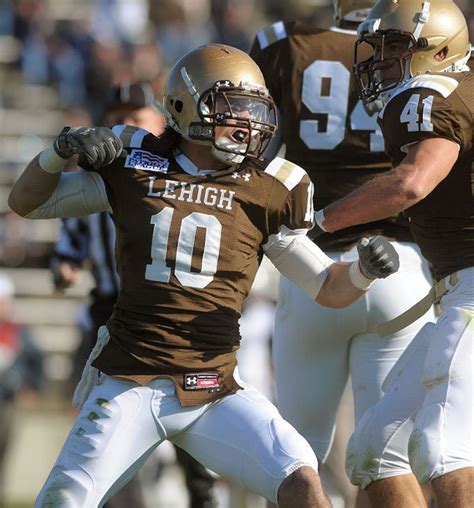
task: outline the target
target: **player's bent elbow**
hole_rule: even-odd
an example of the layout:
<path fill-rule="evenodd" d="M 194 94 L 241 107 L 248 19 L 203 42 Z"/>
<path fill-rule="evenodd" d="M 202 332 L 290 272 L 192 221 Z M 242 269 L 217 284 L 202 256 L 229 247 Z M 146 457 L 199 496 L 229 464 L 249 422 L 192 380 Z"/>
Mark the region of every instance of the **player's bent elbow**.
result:
<path fill-rule="evenodd" d="M 10 193 L 8 197 L 8 205 L 12 211 L 13 211 L 17 214 L 22 217 L 25 217 L 31 210 L 25 207 L 23 203 L 22 204 L 20 200 L 18 200 L 13 189 Z"/>
<path fill-rule="evenodd" d="M 434 188 L 440 181 L 436 178 L 429 178 L 429 172 L 425 171 L 423 166 L 417 162 L 403 162 L 395 171 L 398 173 L 399 177 L 396 187 L 404 202 L 404 209 L 417 203 L 422 200 L 431 193 Z"/>
<path fill-rule="evenodd" d="M 425 188 L 420 182 L 413 178 L 412 180 L 402 182 L 400 186 L 400 190 L 408 207 L 420 201 L 426 197 L 430 193 Z"/>
<path fill-rule="evenodd" d="M 323 306 L 337 309 L 346 307 L 355 302 L 359 298 L 365 292 L 355 287 L 351 281 L 349 274 L 349 268 L 350 264 L 346 263 L 335 262 L 330 266 L 327 277 L 324 283 L 315 299 L 317 303 Z"/>
<path fill-rule="evenodd" d="M 362 291 L 355 293 L 348 294 L 343 291 L 328 290 L 324 290 L 324 286 L 315 299 L 316 302 L 322 306 L 337 309 L 344 308 L 350 305 L 356 301 L 363 293 Z"/>

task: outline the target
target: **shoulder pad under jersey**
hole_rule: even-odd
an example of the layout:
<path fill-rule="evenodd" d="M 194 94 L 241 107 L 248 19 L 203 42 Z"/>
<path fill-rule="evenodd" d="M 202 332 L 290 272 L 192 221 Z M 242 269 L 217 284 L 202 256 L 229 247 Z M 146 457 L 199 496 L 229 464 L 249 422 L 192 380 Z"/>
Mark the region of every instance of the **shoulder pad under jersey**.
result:
<path fill-rule="evenodd" d="M 459 85 L 459 82 L 455 79 L 451 77 L 438 74 L 426 74 L 424 75 L 420 75 L 410 79 L 408 82 L 396 89 L 389 99 L 382 111 L 381 110 L 380 117 L 382 118 L 387 105 L 396 97 L 406 91 L 417 88 L 421 88 L 433 90 L 437 92 L 445 98 L 449 97 L 456 89 Z"/>
<path fill-rule="evenodd" d="M 274 43 L 287 37 L 287 33 L 284 21 L 278 21 L 258 32 L 256 37 L 262 50 Z"/>
<path fill-rule="evenodd" d="M 307 174 L 305 170 L 299 166 L 285 159 L 276 156 L 268 165 L 265 170 L 266 173 L 274 177 L 290 191 L 297 185 L 298 185 L 305 175 Z"/>
<path fill-rule="evenodd" d="M 132 126 L 126 125 L 115 125 L 112 130 L 121 140 L 124 147 L 137 148 L 141 148 L 144 138 L 151 133 L 144 129 Z"/>

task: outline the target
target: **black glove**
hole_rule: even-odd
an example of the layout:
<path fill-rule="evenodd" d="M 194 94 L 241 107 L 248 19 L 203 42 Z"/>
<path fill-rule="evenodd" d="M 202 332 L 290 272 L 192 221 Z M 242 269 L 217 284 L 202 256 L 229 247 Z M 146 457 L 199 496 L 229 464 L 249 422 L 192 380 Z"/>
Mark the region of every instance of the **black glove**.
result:
<path fill-rule="evenodd" d="M 359 261 L 362 273 L 368 278 L 384 278 L 396 272 L 399 268 L 399 257 L 397 252 L 391 243 L 383 237 L 378 236 L 370 238 L 363 238 L 359 241 L 357 246 L 359 257 Z"/>
<path fill-rule="evenodd" d="M 96 169 L 110 164 L 120 156 L 123 148 L 122 141 L 109 129 L 104 127 L 82 128 L 84 127 L 75 128 L 65 127 L 61 132 L 54 142 L 54 148 L 56 152 L 61 158 L 68 159 L 77 153 L 79 156 L 79 160 L 86 160 Z"/>

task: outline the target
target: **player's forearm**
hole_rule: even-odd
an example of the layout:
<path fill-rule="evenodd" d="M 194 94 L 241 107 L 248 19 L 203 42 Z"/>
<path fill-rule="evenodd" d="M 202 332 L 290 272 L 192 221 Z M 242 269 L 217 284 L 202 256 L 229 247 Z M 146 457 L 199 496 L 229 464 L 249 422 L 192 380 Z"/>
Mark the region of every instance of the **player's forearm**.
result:
<path fill-rule="evenodd" d="M 324 208 L 324 229 L 329 232 L 333 232 L 354 225 L 376 221 L 395 215 L 415 204 L 422 198 L 416 190 L 405 177 L 405 169 L 398 167 L 404 171 L 393 172 L 374 178 L 343 198 L 331 204 Z"/>
<path fill-rule="evenodd" d="M 353 283 L 350 276 L 350 263 L 334 262 L 328 269 L 328 276 L 317 297 L 316 300 L 320 305 L 333 308 L 343 308 L 355 302 L 359 297 L 363 295 L 365 291 L 356 287 Z"/>
<path fill-rule="evenodd" d="M 123 146 L 121 140 L 109 129 L 101 127 L 91 128 L 75 128 L 65 127 L 51 145 L 45 149 L 29 164 L 12 189 L 9 198 L 9 206 L 20 215 L 35 219 L 45 219 L 59 217 L 78 217 L 100 211 L 111 211 L 107 198 L 104 185 L 100 177 L 86 176 L 82 172 L 69 178 L 67 173 L 60 178 L 63 169 L 68 160 L 76 154 L 91 166 L 96 169 L 109 165 L 120 156 Z"/>
<path fill-rule="evenodd" d="M 21 216 L 24 216 L 45 202 L 53 193 L 59 181 L 60 173 L 49 173 L 43 170 L 39 164 L 39 154 L 29 164 L 16 182 L 11 190 L 8 201 L 10 208 Z"/>

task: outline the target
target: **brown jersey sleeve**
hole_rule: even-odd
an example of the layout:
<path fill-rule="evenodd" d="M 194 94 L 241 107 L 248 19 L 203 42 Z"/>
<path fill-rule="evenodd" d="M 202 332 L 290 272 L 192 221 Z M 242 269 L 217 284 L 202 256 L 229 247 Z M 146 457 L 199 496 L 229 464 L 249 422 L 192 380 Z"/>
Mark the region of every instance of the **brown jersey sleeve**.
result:
<path fill-rule="evenodd" d="M 300 167 L 284 159 L 279 158 L 275 158 L 267 168 L 265 172 L 271 174 L 274 180 L 268 208 L 268 235 L 277 234 L 283 226 L 291 230 L 311 229 L 313 225 L 313 185 L 307 173 Z"/>
<path fill-rule="evenodd" d="M 264 76 L 266 84 L 272 97 L 277 105 L 281 102 L 282 92 L 282 73 L 284 62 L 289 60 L 288 49 L 288 34 L 292 29 L 294 22 L 286 22 L 279 21 L 261 30 L 256 36 L 252 47 L 250 51 L 250 55 L 259 66 Z"/>

